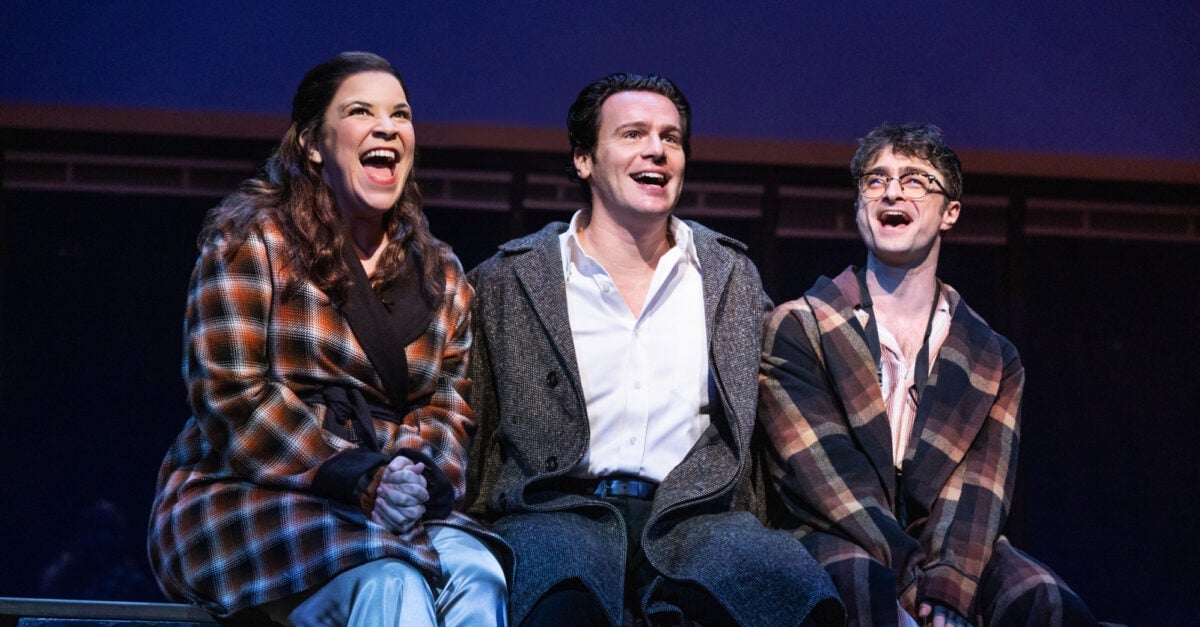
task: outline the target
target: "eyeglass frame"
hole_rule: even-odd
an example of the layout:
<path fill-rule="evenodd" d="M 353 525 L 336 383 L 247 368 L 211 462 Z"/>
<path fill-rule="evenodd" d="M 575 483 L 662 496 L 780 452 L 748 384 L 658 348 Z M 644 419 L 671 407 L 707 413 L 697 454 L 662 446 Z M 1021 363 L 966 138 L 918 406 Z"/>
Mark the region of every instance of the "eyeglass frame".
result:
<path fill-rule="evenodd" d="M 857 177 L 854 181 L 859 193 L 864 199 L 873 200 L 881 198 L 886 195 L 890 182 L 894 180 L 898 182 L 905 177 L 914 176 L 920 176 L 925 178 L 932 184 L 936 184 L 941 191 L 933 189 L 932 185 L 926 188 L 926 193 L 918 197 L 912 197 L 906 193 L 906 189 L 901 183 L 902 196 L 908 200 L 923 200 L 931 193 L 940 193 L 950 197 L 945 187 L 936 176 L 930 173 L 921 171 L 911 171 L 903 173 L 898 176 L 890 176 L 877 172 L 867 172 Z M 863 188 L 863 180 L 870 176 L 880 177 L 884 179 L 884 186 L 879 196 L 868 196 Z"/>

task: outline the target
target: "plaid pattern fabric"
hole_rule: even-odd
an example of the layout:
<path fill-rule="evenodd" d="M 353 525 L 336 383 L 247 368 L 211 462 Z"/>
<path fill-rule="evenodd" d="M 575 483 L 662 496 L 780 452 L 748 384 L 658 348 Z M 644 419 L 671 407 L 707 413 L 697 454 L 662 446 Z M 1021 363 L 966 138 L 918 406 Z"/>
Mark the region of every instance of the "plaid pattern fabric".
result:
<path fill-rule="evenodd" d="M 288 252 L 277 226 L 265 221 L 234 251 L 222 239 L 206 244 L 192 273 L 186 314 L 184 376 L 194 414 L 168 452 L 160 471 L 148 542 L 150 559 L 164 592 L 172 599 L 197 603 L 216 615 L 226 615 L 322 584 L 342 570 L 382 557 L 401 557 L 435 577 L 441 568 L 423 525 L 399 536 L 368 523 L 351 493 L 332 499 L 314 495 L 313 480 L 323 465 L 363 451 L 358 444 L 322 427 L 327 407 L 301 402 L 323 388 L 340 387 L 359 391 L 373 406 L 390 406 L 380 378 L 340 312 L 316 287 L 304 281 L 287 299 L 281 294 Z M 474 294 L 455 258 L 446 264 L 444 299 L 424 334 L 405 348 L 409 370 L 407 407 L 395 413 L 397 420 L 373 420 L 379 461 L 385 461 L 406 447 L 430 457 L 450 481 L 456 501 L 461 498 L 473 416 L 463 397 L 469 384 L 464 372 L 470 343 L 469 311 Z M 465 516 L 453 514 L 441 522 L 483 532 Z"/>
<path fill-rule="evenodd" d="M 895 579 L 894 594 L 911 612 L 916 599 L 933 599 L 969 616 L 982 574 L 1007 515 L 1017 462 L 1018 418 L 1024 375 L 1015 348 L 968 308 L 954 289 L 946 289 L 951 311 L 951 332 L 940 350 L 919 405 L 905 464 L 904 499 L 910 524 L 904 529 L 896 519 L 897 479 L 891 449 L 890 428 L 865 333 L 853 313 L 862 303 L 853 267 L 831 280 L 823 277 L 804 297 L 779 306 L 766 322 L 761 378 L 759 417 L 774 445 L 771 472 L 787 510 L 782 523 L 802 539 L 819 562 L 827 565 L 847 557 L 847 542 L 861 548 L 872 558 L 888 566 Z"/>

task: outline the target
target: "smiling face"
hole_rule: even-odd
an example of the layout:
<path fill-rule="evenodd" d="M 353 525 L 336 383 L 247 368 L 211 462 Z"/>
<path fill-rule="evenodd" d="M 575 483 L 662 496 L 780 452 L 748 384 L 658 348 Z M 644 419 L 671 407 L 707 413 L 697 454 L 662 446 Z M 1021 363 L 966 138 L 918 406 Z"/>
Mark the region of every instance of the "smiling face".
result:
<path fill-rule="evenodd" d="M 658 221 L 670 214 L 681 193 L 685 163 L 680 114 L 671 100 L 657 93 L 641 91 L 623 91 L 608 97 L 601 106 L 597 139 L 594 149 L 589 153 L 577 148 L 574 154 L 574 162 L 579 178 L 587 181 L 590 187 L 592 212 L 605 214 L 616 221 Z"/>
<path fill-rule="evenodd" d="M 309 159 L 320 167 L 323 182 L 329 187 L 343 215 L 347 220 L 379 217 L 398 202 L 413 166 L 415 143 L 411 109 L 403 88 L 395 76 L 388 73 L 371 71 L 351 75 L 342 82 L 326 110 L 315 146 L 308 146 Z"/>
<path fill-rule="evenodd" d="M 886 192 L 878 199 L 864 199 L 860 195 L 856 202 L 856 223 L 860 234 L 870 253 L 886 265 L 896 267 L 914 267 L 924 264 L 936 266 L 942 233 L 953 227 L 959 215 L 960 203 L 948 199 L 937 184 L 932 185 L 930 193 L 920 200 L 905 199 L 898 180 L 889 181 Z M 864 172 L 896 177 L 906 173 L 919 172 L 932 174 L 943 182 L 943 175 L 924 159 L 895 154 L 890 146 L 885 146 Z"/>

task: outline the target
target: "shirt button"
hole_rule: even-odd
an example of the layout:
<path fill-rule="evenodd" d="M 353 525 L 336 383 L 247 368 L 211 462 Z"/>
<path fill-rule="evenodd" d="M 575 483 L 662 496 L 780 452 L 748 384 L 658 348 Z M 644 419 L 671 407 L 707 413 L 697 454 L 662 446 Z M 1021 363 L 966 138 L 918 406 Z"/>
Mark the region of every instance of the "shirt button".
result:
<path fill-rule="evenodd" d="M 637 445 L 638 439 L 635 437 L 631 437 L 629 441 L 630 446 L 631 445 Z"/>

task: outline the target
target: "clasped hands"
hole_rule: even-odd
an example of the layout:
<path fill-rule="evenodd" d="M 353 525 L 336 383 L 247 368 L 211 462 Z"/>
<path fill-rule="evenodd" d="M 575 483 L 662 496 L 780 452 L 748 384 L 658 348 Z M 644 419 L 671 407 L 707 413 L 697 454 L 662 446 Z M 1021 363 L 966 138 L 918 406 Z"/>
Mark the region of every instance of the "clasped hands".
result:
<path fill-rule="evenodd" d="M 426 480 L 423 475 L 424 465 L 401 455 L 396 457 L 384 468 L 376 494 L 371 520 L 395 533 L 404 533 L 410 530 L 418 523 L 425 512 L 425 504 L 429 499 Z"/>

